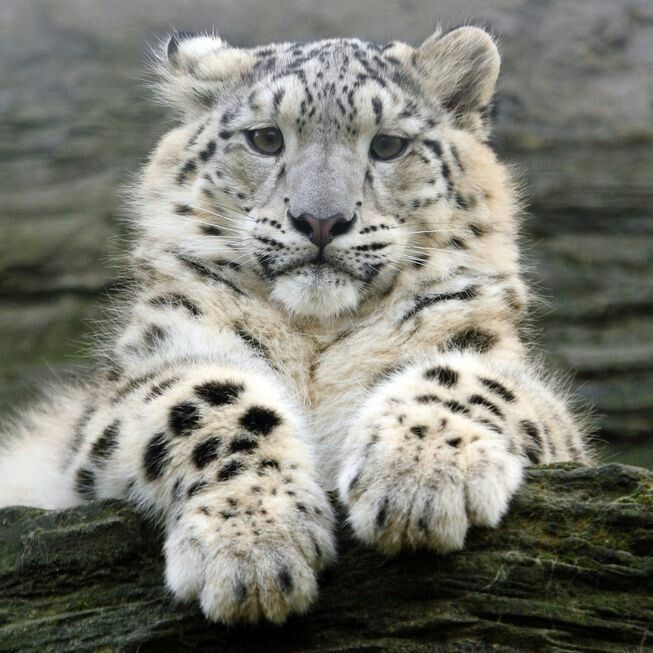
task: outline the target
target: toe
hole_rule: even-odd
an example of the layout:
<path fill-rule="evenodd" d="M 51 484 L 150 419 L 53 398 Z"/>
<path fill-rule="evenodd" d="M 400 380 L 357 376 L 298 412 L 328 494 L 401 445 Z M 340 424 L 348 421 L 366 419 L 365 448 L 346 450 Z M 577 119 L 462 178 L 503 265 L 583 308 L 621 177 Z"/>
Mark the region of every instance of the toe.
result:
<path fill-rule="evenodd" d="M 189 600 L 197 597 L 200 592 L 203 583 L 204 571 L 206 563 L 204 553 L 199 543 L 193 538 L 180 533 L 174 533 L 165 543 L 165 556 L 166 560 L 165 573 L 166 585 L 178 599 Z"/>

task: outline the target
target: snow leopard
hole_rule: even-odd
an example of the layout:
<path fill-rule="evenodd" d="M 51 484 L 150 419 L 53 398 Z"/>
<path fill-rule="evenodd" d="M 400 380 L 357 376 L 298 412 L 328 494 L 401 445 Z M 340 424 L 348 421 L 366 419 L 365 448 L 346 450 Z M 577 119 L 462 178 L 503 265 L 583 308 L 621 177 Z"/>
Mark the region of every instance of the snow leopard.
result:
<path fill-rule="evenodd" d="M 375 43 L 353 38 L 278 43 L 251 48 L 233 47 L 214 33 L 175 33 L 157 50 L 157 94 L 176 112 L 176 126 L 162 137 L 129 195 L 131 237 L 124 269 L 129 282 L 98 345 L 93 373 L 56 389 L 8 427 L 0 446 L 0 504 L 62 509 L 99 499 L 126 500 L 162 524 L 166 585 L 177 600 L 197 601 L 207 619 L 224 623 L 268 621 L 277 623 L 307 610 L 316 598 L 318 573 L 336 558 L 334 503 L 340 504 L 356 539 L 387 554 L 426 548 L 440 554 L 461 550 L 471 526 L 497 527 L 529 466 L 559 461 L 592 462 L 586 427 L 559 386 L 549 381 L 523 330 L 533 300 L 523 274 L 519 248 L 520 192 L 509 167 L 499 161 L 489 143 L 500 57 L 494 38 L 484 29 L 468 26 L 435 32 L 417 48 L 401 42 Z"/>

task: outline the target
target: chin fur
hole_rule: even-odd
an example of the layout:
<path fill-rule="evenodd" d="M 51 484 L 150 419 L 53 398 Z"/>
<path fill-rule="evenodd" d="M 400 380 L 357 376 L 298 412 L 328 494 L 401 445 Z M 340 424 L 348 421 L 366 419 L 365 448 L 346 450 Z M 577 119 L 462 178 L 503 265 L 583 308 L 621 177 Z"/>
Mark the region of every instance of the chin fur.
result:
<path fill-rule="evenodd" d="M 345 273 L 328 268 L 317 268 L 313 267 L 301 269 L 277 279 L 274 284 L 271 295 L 274 300 L 282 304 L 291 314 L 322 319 L 333 318 L 355 309 L 360 302 L 361 298 L 357 282 Z"/>

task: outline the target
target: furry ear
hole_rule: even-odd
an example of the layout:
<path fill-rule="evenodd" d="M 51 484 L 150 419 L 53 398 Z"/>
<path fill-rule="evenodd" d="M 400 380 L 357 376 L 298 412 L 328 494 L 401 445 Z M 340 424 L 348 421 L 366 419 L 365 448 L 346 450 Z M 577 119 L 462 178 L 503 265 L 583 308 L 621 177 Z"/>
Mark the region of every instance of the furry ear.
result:
<path fill-rule="evenodd" d="M 460 128 L 470 130 L 484 140 L 489 136 L 488 111 L 495 89 L 500 67 L 500 56 L 495 43 L 488 33 L 478 27 L 461 27 L 444 34 L 438 31 L 426 40 L 415 52 L 415 59 L 417 67 L 426 78 L 425 85 L 448 111 L 452 112 Z"/>
<path fill-rule="evenodd" d="M 232 47 L 216 35 L 175 32 L 169 39 L 159 54 L 157 67 L 160 75 L 159 90 L 161 97 L 167 102 L 187 116 L 193 117 L 215 104 L 230 93 L 238 83 L 252 68 L 256 60 L 249 50 Z"/>

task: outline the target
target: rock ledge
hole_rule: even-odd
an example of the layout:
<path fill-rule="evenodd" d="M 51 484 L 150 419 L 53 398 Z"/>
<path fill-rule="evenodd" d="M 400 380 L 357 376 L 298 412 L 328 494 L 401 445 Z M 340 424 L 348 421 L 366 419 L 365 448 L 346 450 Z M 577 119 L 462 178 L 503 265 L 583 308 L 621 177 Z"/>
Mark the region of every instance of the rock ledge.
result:
<path fill-rule="evenodd" d="M 29 508 L 11 508 L 0 511 L 0 651 L 174 650 L 267 651 L 612 651 L 653 651 L 653 472 L 616 464 L 588 468 L 567 464 L 534 468 L 500 530 L 478 529 L 470 534 L 466 551 L 444 557 L 423 553 L 386 559 L 353 543 L 345 527 L 340 534 L 340 562 L 322 579 L 320 600 L 312 611 L 282 627 L 228 628 L 205 622 L 196 607 L 173 604 L 163 587 L 159 532 L 122 503 L 101 501 L 66 511 L 50 512 Z"/>

